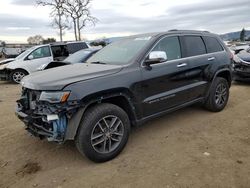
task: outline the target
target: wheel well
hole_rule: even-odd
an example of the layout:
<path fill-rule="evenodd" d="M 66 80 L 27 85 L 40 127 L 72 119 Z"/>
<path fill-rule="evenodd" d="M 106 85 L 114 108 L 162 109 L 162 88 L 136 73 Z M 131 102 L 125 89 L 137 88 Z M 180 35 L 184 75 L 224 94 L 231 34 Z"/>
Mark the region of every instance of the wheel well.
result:
<path fill-rule="evenodd" d="M 231 86 L 231 81 L 232 81 L 230 72 L 228 71 L 224 71 L 220 72 L 215 76 L 225 78 L 228 82 L 229 86 Z"/>
<path fill-rule="evenodd" d="M 97 104 L 102 103 L 110 103 L 118 106 L 124 110 L 128 115 L 129 118 L 132 125 L 135 125 L 136 123 L 136 118 L 135 113 L 132 106 L 128 100 L 125 96 L 116 96 L 108 98 L 107 98 L 100 100 L 102 101 L 97 101 L 90 104 L 85 111 L 85 113 L 88 109 L 88 108 L 92 107 Z"/>
<path fill-rule="evenodd" d="M 29 72 L 24 69 L 20 68 L 18 68 L 11 71 L 12 72 L 19 70 L 23 71 L 27 73 L 28 76 Z"/>

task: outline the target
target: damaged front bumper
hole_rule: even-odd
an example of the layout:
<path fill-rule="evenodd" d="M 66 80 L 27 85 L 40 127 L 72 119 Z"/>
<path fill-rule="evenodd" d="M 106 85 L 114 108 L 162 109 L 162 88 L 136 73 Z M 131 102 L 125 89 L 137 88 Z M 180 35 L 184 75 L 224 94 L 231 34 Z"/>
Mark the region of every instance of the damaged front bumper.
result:
<path fill-rule="evenodd" d="M 250 80 L 250 64 L 242 63 L 234 63 L 233 70 L 233 76 L 235 80 Z"/>
<path fill-rule="evenodd" d="M 40 92 L 38 91 L 33 91 L 25 89 L 23 92 L 21 99 L 17 101 L 16 115 L 19 119 L 24 122 L 27 131 L 33 135 L 33 136 L 41 138 L 41 139 L 46 138 L 48 141 L 63 142 L 67 140 L 74 139 L 77 129 L 78 120 L 80 116 L 77 116 L 80 107 L 79 103 L 75 101 L 71 102 L 66 102 L 62 104 L 50 104 L 52 103 L 38 101 Z"/>

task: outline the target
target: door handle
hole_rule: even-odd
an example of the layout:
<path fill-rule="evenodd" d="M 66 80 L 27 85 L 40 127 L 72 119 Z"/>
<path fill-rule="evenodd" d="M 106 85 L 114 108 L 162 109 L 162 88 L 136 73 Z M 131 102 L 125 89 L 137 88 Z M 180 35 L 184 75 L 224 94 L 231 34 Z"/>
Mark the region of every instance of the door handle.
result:
<path fill-rule="evenodd" d="M 212 57 L 208 58 L 208 61 L 212 61 L 215 60 L 215 57 Z"/>
<path fill-rule="evenodd" d="M 182 64 L 178 64 L 177 67 L 179 68 L 187 66 L 187 63 L 180 63 Z"/>

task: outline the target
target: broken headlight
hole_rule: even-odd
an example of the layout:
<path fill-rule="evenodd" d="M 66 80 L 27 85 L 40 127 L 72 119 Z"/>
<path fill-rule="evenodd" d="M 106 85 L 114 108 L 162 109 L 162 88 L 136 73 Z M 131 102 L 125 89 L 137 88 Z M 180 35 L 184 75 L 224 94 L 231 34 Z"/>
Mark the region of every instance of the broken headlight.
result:
<path fill-rule="evenodd" d="M 39 101 L 46 101 L 50 103 L 61 103 L 66 102 L 70 94 L 70 92 L 69 91 L 65 91 L 51 92 L 47 92 L 43 91 L 40 96 Z"/>

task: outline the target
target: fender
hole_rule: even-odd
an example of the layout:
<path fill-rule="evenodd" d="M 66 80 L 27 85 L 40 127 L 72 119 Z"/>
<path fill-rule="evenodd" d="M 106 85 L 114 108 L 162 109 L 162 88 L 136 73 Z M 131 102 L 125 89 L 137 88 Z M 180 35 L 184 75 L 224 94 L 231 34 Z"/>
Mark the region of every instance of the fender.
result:
<path fill-rule="evenodd" d="M 97 97 L 90 99 L 87 97 L 84 98 L 86 99 L 82 101 L 82 105 L 81 106 L 77 111 L 75 115 L 68 121 L 68 124 L 64 141 L 69 140 L 74 140 L 81 122 L 83 118 L 83 116 L 86 111 L 91 105 L 101 103 L 106 100 L 111 99 L 115 97 L 123 97 L 127 100 L 129 107 L 130 107 L 133 118 L 133 120 L 132 124 L 136 124 L 137 120 L 135 110 L 136 109 L 132 102 L 131 97 L 127 94 L 123 92 L 121 92 L 117 93 L 100 95 Z"/>
<path fill-rule="evenodd" d="M 214 82 L 216 78 L 220 73 L 225 72 L 229 73 L 230 76 L 229 87 L 231 86 L 232 76 L 232 70 L 231 72 L 230 68 L 225 68 L 221 69 L 214 74 L 211 84 L 210 84 L 206 95 L 205 98 L 206 99 L 209 95 L 212 85 Z"/>

